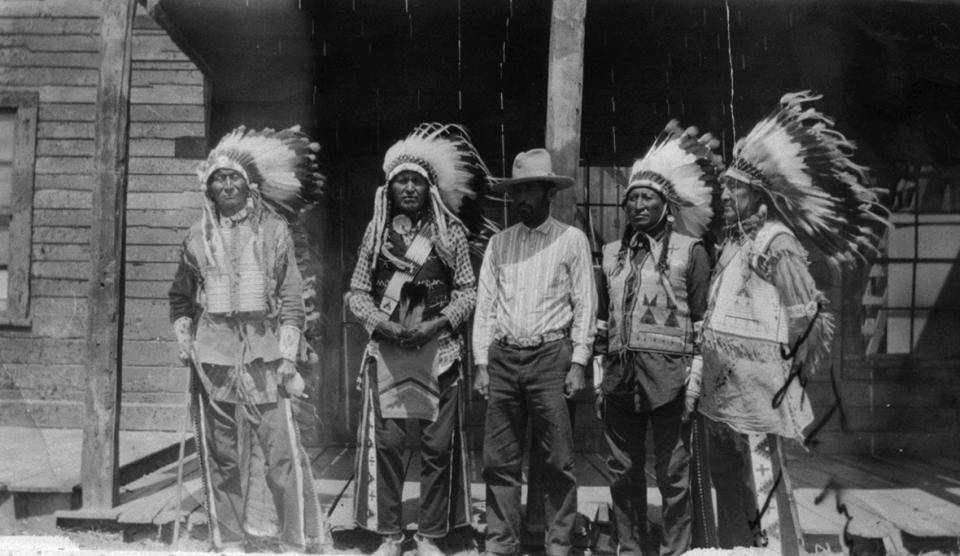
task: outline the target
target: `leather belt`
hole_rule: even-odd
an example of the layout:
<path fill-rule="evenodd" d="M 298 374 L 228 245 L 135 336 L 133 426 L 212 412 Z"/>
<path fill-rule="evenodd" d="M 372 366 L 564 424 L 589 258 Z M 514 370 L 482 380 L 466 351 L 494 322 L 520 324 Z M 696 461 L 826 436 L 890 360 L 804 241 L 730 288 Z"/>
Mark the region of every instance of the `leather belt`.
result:
<path fill-rule="evenodd" d="M 517 338 L 507 335 L 495 339 L 496 343 L 502 346 L 527 349 L 536 348 L 548 343 L 566 338 L 568 335 L 566 331 L 555 331 L 542 334 L 521 338 Z"/>

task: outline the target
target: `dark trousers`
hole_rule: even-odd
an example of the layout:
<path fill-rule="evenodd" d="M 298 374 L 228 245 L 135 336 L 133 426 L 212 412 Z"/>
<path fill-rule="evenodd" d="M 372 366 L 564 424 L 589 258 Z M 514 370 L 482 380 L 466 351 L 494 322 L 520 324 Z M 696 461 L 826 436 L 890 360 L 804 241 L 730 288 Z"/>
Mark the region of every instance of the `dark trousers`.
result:
<path fill-rule="evenodd" d="M 564 556 L 570 553 L 570 539 L 577 507 L 572 428 L 563 391 L 565 378 L 571 365 L 572 346 L 569 340 L 560 340 L 535 348 L 517 348 L 493 344 L 489 351 L 489 396 L 485 422 L 483 461 L 486 486 L 486 550 L 498 554 L 515 554 L 519 552 L 520 513 L 522 480 L 521 471 L 527 422 L 529 417 L 533 438 L 547 457 L 543 470 L 544 482 L 548 487 L 544 493 L 544 513 L 547 526 L 545 545 L 547 556 Z"/>
<path fill-rule="evenodd" d="M 438 416 L 434 422 L 420 421 L 420 441 L 421 463 L 419 520 L 418 533 L 426 537 L 438 538 L 446 536 L 452 526 L 468 522 L 463 501 L 456 499 L 465 495 L 458 486 L 463 462 L 460 456 L 460 447 L 454 444 L 460 439 L 457 429 L 460 421 L 459 411 L 461 383 L 459 379 L 459 364 L 455 364 L 452 368 L 439 377 L 440 398 Z M 406 432 L 406 419 L 383 419 L 377 410 L 375 427 L 377 458 L 378 530 L 379 534 L 397 534 L 402 532 L 402 492 L 406 471 L 406 463 L 403 457 Z"/>
<path fill-rule="evenodd" d="M 300 445 L 289 398 L 281 398 L 280 402 L 256 405 L 255 410 L 231 403 L 217 402 L 201 406 L 201 454 L 208 492 L 208 508 L 214 547 L 220 549 L 223 543 L 243 540 L 245 515 L 251 502 L 247 483 L 250 478 L 242 476 L 250 471 L 241 464 L 241 450 L 250 450 L 254 441 L 258 444 L 266 464 L 266 483 L 279 519 L 279 538 L 289 548 L 302 550 L 309 538 L 320 538 L 324 533 L 320 524 L 322 518 L 308 460 Z M 249 426 L 249 439 L 240 431 Z M 242 447 L 240 442 L 251 442 L 250 446 Z"/>
<path fill-rule="evenodd" d="M 682 425 L 683 395 L 674 400 L 649 412 L 639 413 L 612 402 L 606 403 L 604 411 L 605 434 L 611 453 L 608 464 L 614 478 L 610 489 L 620 555 L 641 556 L 648 536 L 647 525 L 647 492 L 645 472 L 645 438 L 648 421 L 653 431 L 656 482 L 662 497 L 662 513 L 664 524 L 664 534 L 660 554 L 665 555 L 681 554 L 690 549 L 692 531 L 689 464 L 690 460 L 690 447 L 687 439 L 689 430 Z"/>
<path fill-rule="evenodd" d="M 704 422 L 708 440 L 709 462 L 711 481 L 716 490 L 717 508 L 717 537 L 721 548 L 731 548 L 739 546 L 754 546 L 760 533 L 759 524 L 755 524 L 758 509 L 751 464 L 750 447 L 746 436 L 735 431 L 727 425 L 704 418 Z"/>

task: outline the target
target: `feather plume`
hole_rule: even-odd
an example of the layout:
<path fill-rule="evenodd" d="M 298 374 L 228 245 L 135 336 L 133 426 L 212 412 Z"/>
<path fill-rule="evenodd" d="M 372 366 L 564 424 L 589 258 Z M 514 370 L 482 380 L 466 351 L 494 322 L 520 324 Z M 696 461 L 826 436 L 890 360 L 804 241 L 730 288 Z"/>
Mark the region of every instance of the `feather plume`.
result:
<path fill-rule="evenodd" d="M 695 237 L 703 236 L 713 215 L 712 198 L 719 189 L 712 150 L 716 148 L 716 142 L 708 133 L 698 139 L 696 128 L 681 129 L 675 120 L 669 123 L 643 158 L 635 161 L 631 169 L 627 192 L 634 187 L 649 187 L 659 192 L 668 203 L 670 212 L 674 216 L 676 229 L 682 233 Z"/>
<path fill-rule="evenodd" d="M 876 246 L 884 227 L 889 226 L 887 209 L 880 204 L 876 192 L 863 186 L 866 169 L 850 160 L 856 146 L 833 127 L 835 121 L 813 108 L 804 108 L 803 104 L 823 98 L 808 91 L 784 94 L 779 109 L 756 125 L 747 136 L 737 142 L 733 152 L 734 161 L 726 175 L 759 188 L 785 224 L 800 236 L 806 237 L 820 249 L 834 267 L 857 262 L 877 254 Z"/>
<path fill-rule="evenodd" d="M 497 226 L 484 216 L 478 200 L 485 195 L 492 180 L 491 173 L 474 146 L 466 129 L 458 124 L 421 123 L 407 137 L 391 146 L 385 154 L 382 166 L 387 184 L 398 173 L 412 165 L 422 170 L 435 188 L 432 192 L 437 198 L 436 208 L 450 219 L 464 226 L 469 234 L 472 247 L 480 245 L 481 250 L 491 235 L 497 231 Z M 441 227 L 446 223 L 438 222 Z"/>
<path fill-rule="evenodd" d="M 305 204 L 323 194 L 327 180 L 318 167 L 317 156 L 321 146 L 300 131 L 299 125 L 278 131 L 268 128 L 258 131 L 240 126 L 226 135 L 211 152 L 208 157 L 197 169 L 201 184 L 201 188 L 205 188 L 211 174 L 218 169 L 236 164 L 242 167 L 251 186 L 257 188 L 261 197 L 271 209 L 290 221 Z"/>

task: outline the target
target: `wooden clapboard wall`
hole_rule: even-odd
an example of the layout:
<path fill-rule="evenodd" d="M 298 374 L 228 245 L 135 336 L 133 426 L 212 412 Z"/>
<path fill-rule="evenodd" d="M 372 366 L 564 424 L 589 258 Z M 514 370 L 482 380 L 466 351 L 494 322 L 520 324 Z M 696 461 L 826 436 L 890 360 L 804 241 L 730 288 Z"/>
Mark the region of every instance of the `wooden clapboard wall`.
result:
<path fill-rule="evenodd" d="M 0 425 L 78 427 L 82 424 L 86 326 L 90 268 L 90 226 L 94 155 L 94 117 L 99 63 L 99 0 L 21 0 L 0 3 L 0 88 L 38 92 L 40 100 L 36 150 L 31 273 L 30 327 L 0 329 Z M 204 76 L 149 17 L 138 12 L 133 39 L 127 213 L 122 429 L 175 429 L 186 375 L 177 365 L 167 314 L 166 292 L 175 269 L 179 244 L 189 223 L 200 215 L 193 156 L 204 148 L 206 132 Z"/>

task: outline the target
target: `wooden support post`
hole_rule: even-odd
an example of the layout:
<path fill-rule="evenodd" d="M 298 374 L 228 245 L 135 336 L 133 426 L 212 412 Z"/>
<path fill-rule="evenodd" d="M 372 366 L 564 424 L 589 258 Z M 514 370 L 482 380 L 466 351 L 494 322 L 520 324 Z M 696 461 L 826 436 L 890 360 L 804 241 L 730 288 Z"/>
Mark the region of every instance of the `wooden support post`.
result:
<path fill-rule="evenodd" d="M 119 477 L 118 460 L 118 430 L 120 411 L 123 311 L 124 232 L 126 199 L 127 156 L 132 34 L 136 0 L 101 0 L 100 69 L 95 118 L 95 180 L 92 198 L 91 253 L 92 271 L 89 294 L 84 431 L 81 470 L 83 508 L 107 509 L 117 505 Z"/>
<path fill-rule="evenodd" d="M 575 177 L 579 163 L 584 45 L 584 25 L 587 0 L 553 0 L 549 48 L 548 91 L 545 143 L 552 156 L 553 169 L 556 174 Z M 536 536 L 542 539 L 542 533 L 546 528 L 544 516 L 544 492 L 546 488 L 544 470 L 546 454 L 542 454 L 540 448 L 532 448 L 524 536 L 532 542 Z M 565 223 L 575 224 L 577 204 L 584 185 L 576 183 L 573 187 L 559 192 L 552 206 L 552 216 Z M 576 402 L 572 401 L 567 403 L 573 427 L 576 408 Z"/>
<path fill-rule="evenodd" d="M 585 20 L 587 0 L 553 0 L 550 34 L 546 129 L 546 147 L 553 155 L 554 173 L 575 177 L 579 162 L 584 48 Z M 570 224 L 574 223 L 578 203 L 583 187 L 581 183 L 572 188 L 559 192 L 553 204 L 553 216 L 559 220 Z"/>

